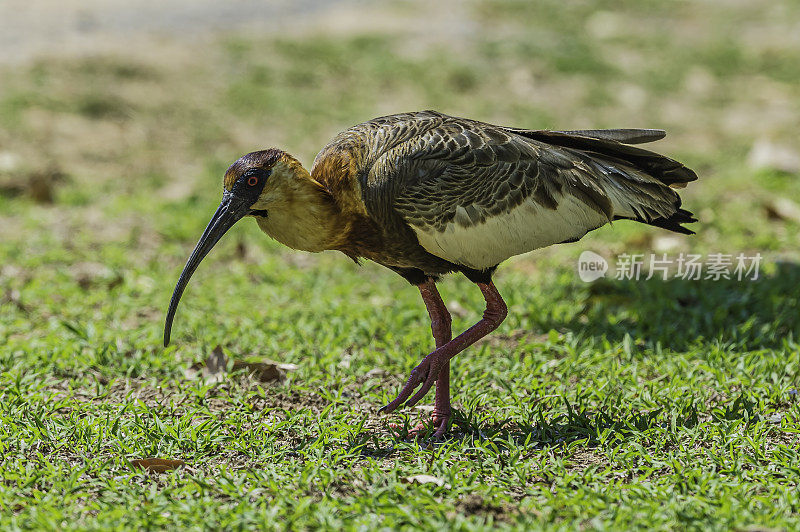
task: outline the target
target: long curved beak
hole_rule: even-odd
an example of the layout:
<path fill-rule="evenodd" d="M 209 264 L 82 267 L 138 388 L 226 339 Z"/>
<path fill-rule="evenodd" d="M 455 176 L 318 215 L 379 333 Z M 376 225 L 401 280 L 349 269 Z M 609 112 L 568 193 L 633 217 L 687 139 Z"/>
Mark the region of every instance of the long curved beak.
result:
<path fill-rule="evenodd" d="M 203 259 L 220 239 L 232 226 L 249 212 L 249 206 L 241 199 L 226 191 L 223 195 L 222 201 L 209 223 L 188 260 L 181 274 L 173 292 L 166 318 L 164 334 L 164 346 L 169 345 L 172 324 L 180 299 L 191 277 Z"/>

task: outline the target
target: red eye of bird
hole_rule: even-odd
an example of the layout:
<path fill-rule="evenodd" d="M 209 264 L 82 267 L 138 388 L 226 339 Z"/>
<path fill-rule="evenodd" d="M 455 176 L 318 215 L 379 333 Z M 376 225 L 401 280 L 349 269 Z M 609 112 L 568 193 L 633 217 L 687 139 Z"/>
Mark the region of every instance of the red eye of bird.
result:
<path fill-rule="evenodd" d="M 250 186 L 255 186 L 258 182 L 258 178 L 255 176 L 250 176 L 247 181 L 247 184 Z"/>

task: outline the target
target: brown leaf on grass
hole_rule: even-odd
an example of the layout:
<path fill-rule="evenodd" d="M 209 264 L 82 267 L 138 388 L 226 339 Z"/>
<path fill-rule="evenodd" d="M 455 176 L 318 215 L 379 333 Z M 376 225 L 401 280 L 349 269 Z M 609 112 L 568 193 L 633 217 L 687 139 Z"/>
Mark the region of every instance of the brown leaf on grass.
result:
<path fill-rule="evenodd" d="M 283 381 L 286 377 L 286 372 L 297 370 L 297 365 L 270 361 L 238 361 L 233 361 L 232 371 L 245 371 L 258 381 L 263 382 Z M 195 364 L 184 372 L 186 377 L 192 379 L 197 378 L 202 374 L 203 378 L 208 381 L 220 380 L 227 371 L 229 360 L 220 345 L 217 345 L 203 364 Z"/>
<path fill-rule="evenodd" d="M 244 370 L 250 375 L 261 382 L 282 381 L 285 379 L 285 372 L 279 368 L 277 364 L 266 362 L 251 362 L 235 361 L 233 367 L 234 371 Z"/>
<path fill-rule="evenodd" d="M 783 221 L 792 221 L 800 224 L 800 205 L 787 198 L 775 198 L 763 206 L 769 219 Z"/>
<path fill-rule="evenodd" d="M 204 362 L 198 362 L 187 368 L 184 372 L 185 377 L 192 380 L 203 377 L 203 380 L 212 382 L 221 380 L 223 376 L 227 371 L 228 359 L 220 345 L 217 345 Z"/>
<path fill-rule="evenodd" d="M 218 344 L 204 362 L 195 363 L 184 371 L 185 377 L 192 380 L 202 378 L 205 382 L 210 383 L 218 382 L 222 380 L 227 372 L 228 358 L 225 354 L 221 346 Z"/>
<path fill-rule="evenodd" d="M 185 462 L 181 460 L 164 459 L 156 458 L 148 458 L 144 459 L 131 460 L 130 465 L 134 468 L 138 468 L 143 469 L 148 472 L 157 473 L 161 473 L 184 466 Z"/>
<path fill-rule="evenodd" d="M 217 345 L 206 360 L 205 365 L 205 369 L 210 375 L 214 375 L 227 372 L 228 359 L 220 345 Z"/>
<path fill-rule="evenodd" d="M 277 381 L 281 382 L 285 380 L 287 372 L 296 370 L 298 366 L 294 364 L 282 363 L 271 361 L 256 362 L 240 361 L 235 361 L 233 367 L 233 371 L 241 370 L 245 370 L 253 377 L 261 382 L 266 382 Z"/>

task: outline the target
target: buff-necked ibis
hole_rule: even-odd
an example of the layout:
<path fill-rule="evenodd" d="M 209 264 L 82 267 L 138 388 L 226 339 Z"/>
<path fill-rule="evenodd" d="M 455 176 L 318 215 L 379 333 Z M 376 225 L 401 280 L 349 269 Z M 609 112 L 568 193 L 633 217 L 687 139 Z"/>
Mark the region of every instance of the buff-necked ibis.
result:
<path fill-rule="evenodd" d="M 697 178 L 694 172 L 673 159 L 630 145 L 663 139 L 665 131 L 645 129 L 559 131 L 515 129 L 426 111 L 377 118 L 342 131 L 317 155 L 310 173 L 294 158 L 278 148 L 252 152 L 235 161 L 224 175 L 222 201 L 193 251 L 174 289 L 166 320 L 164 342 L 167 346 L 175 310 L 191 275 L 223 234 L 243 217 L 251 216 L 265 233 L 290 248 L 308 251 L 339 250 L 353 259 L 370 259 L 396 272 L 418 288 L 430 317 L 436 348 L 415 368 L 397 397 L 380 410 L 389 414 L 401 405 L 415 406 L 436 382 L 433 422 L 437 438 L 445 434 L 450 416 L 449 365 L 452 357 L 498 327 L 507 314 L 507 307 L 491 279 L 497 265 L 509 257 L 554 244 L 577 241 L 587 233 L 617 219 L 629 219 L 681 233 L 693 234 L 681 224 L 695 221 L 674 190 Z M 450 315 L 435 285 L 442 275 L 459 271 L 480 288 L 487 306 L 480 321 L 452 339 Z"/>

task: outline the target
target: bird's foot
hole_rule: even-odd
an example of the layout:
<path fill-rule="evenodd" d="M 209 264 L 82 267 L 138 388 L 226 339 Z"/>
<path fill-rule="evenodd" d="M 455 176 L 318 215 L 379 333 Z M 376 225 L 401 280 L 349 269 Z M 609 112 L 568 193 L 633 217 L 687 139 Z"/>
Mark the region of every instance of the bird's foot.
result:
<path fill-rule="evenodd" d="M 451 417 L 451 411 L 449 410 L 445 413 L 435 411 L 428 422 L 421 422 L 412 429 L 406 431 L 408 426 L 394 423 L 388 425 L 390 430 L 396 438 L 403 438 L 409 441 L 424 439 L 429 436 L 434 440 L 438 441 L 442 439 L 447 431 Z"/>
<path fill-rule="evenodd" d="M 378 413 L 391 413 L 403 404 L 408 407 L 412 407 L 418 403 L 427 393 L 439 377 L 440 373 L 445 369 L 449 370 L 449 364 L 450 356 L 446 349 L 439 348 L 428 355 L 417 367 L 413 369 L 407 382 L 397 397 L 392 401 L 380 409 Z M 421 388 L 411 397 L 411 393 L 421 384 Z"/>

